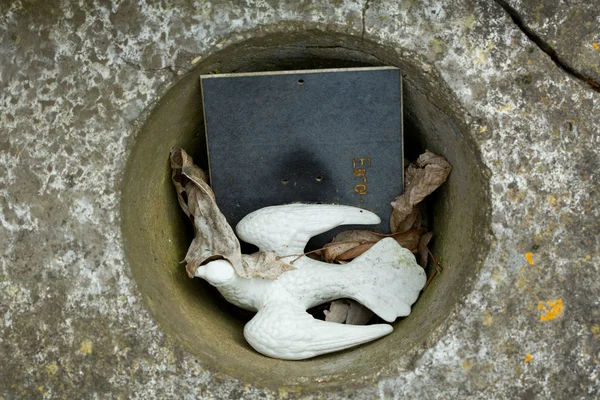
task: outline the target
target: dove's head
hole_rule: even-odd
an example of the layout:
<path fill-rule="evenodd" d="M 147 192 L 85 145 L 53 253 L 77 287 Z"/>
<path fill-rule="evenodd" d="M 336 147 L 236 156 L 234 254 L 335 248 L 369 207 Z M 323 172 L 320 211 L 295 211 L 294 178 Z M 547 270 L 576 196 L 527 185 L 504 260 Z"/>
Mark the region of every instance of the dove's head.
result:
<path fill-rule="evenodd" d="M 208 263 L 197 268 L 195 272 L 195 276 L 202 278 L 214 286 L 222 285 L 230 281 L 234 278 L 235 272 L 232 266 L 228 261 L 224 260 L 215 260 Z"/>

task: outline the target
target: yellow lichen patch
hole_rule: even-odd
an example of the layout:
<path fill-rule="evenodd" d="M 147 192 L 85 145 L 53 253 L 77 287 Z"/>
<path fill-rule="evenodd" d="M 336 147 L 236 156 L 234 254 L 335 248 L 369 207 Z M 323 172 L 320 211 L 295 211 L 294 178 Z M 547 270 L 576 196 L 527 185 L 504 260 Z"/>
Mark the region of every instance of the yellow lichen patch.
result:
<path fill-rule="evenodd" d="M 525 257 L 530 265 L 534 265 L 533 257 L 533 253 L 531 252 L 527 252 L 525 255 Z"/>
<path fill-rule="evenodd" d="M 489 310 L 485 309 L 484 312 L 483 322 L 484 326 L 491 326 L 493 323 L 494 319 L 489 311 Z"/>
<path fill-rule="evenodd" d="M 475 56 L 474 61 L 476 65 L 483 65 L 488 64 L 489 60 L 489 51 L 485 50 L 477 49 L 475 51 Z"/>
<path fill-rule="evenodd" d="M 532 355 L 531 354 L 527 354 L 525 358 L 524 357 L 524 362 L 527 363 L 531 362 L 533 359 Z"/>
<path fill-rule="evenodd" d="M 595 339 L 599 339 L 600 337 L 600 325 L 598 324 L 594 324 L 590 329 L 593 334 Z"/>
<path fill-rule="evenodd" d="M 471 30 L 474 28 L 475 22 L 476 21 L 474 16 L 473 15 L 469 15 L 471 16 L 466 17 L 464 22 L 466 27 L 470 30 Z"/>
<path fill-rule="evenodd" d="M 505 277 L 505 273 L 503 271 L 499 270 L 496 270 L 492 273 L 491 278 L 494 282 L 498 282 L 503 281 Z"/>
<path fill-rule="evenodd" d="M 467 359 L 462 361 L 462 366 L 465 371 L 466 372 L 468 373 L 472 368 L 474 364 L 474 361 L 471 359 Z"/>
<path fill-rule="evenodd" d="M 92 353 L 93 349 L 93 343 L 90 339 L 86 339 L 81 343 L 80 348 L 81 353 L 85 354 L 83 355 L 88 355 Z"/>
<path fill-rule="evenodd" d="M 554 301 L 552 301 L 541 302 L 538 302 L 538 310 L 541 311 L 540 320 L 543 322 L 553 320 L 563 314 L 563 303 L 561 298 Z"/>
<path fill-rule="evenodd" d="M 441 40 L 437 39 L 432 39 L 428 44 L 430 50 L 437 54 L 441 54 L 444 50 L 444 44 Z"/>
<path fill-rule="evenodd" d="M 555 209 L 562 207 L 564 202 L 561 196 L 556 194 L 552 193 L 548 195 L 548 204 Z"/>
<path fill-rule="evenodd" d="M 52 363 L 46 366 L 46 369 L 50 375 L 55 375 L 58 371 L 58 367 L 56 362 L 52 362 Z"/>
<path fill-rule="evenodd" d="M 592 43 L 593 46 L 595 50 L 599 50 L 600 49 L 600 45 L 599 47 L 598 43 L 594 43 L 596 42 Z"/>
<path fill-rule="evenodd" d="M 509 200 L 513 202 L 522 201 L 526 196 L 526 191 L 518 189 L 512 188 L 507 191 Z"/>

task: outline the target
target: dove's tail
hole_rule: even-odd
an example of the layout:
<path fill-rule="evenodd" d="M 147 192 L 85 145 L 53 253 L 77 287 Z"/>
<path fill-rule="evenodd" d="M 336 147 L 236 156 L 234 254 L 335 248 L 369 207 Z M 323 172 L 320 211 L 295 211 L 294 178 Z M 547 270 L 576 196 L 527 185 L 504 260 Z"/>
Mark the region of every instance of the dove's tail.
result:
<path fill-rule="evenodd" d="M 382 324 L 365 326 L 347 325 L 331 322 L 327 322 L 315 319 L 296 304 L 285 302 L 281 303 L 267 303 L 244 328 L 244 335 L 249 344 L 257 351 L 270 357 L 291 360 L 301 360 L 336 351 L 342 350 L 374 340 L 391 333 L 393 329 L 390 325 Z"/>
<path fill-rule="evenodd" d="M 345 266 L 353 269 L 355 286 L 352 295 L 347 297 L 354 299 L 374 312 L 380 317 L 389 322 L 393 322 L 397 317 L 410 315 L 411 306 L 417 299 L 426 281 L 426 275 L 423 269 L 416 262 L 414 255 L 408 250 L 402 247 L 392 238 L 385 238 L 377 243 L 367 251 Z"/>

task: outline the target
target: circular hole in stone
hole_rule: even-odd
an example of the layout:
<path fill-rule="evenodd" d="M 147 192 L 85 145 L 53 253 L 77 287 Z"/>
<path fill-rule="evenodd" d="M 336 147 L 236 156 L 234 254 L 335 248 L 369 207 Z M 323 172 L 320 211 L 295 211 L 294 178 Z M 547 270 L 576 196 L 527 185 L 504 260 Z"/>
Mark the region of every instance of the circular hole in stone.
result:
<path fill-rule="evenodd" d="M 251 385 L 278 388 L 286 387 L 310 393 L 369 385 L 402 369 L 409 368 L 419 354 L 435 341 L 440 328 L 455 311 L 459 301 L 470 289 L 470 282 L 488 250 L 486 235 L 490 223 L 487 175 L 452 94 L 434 75 L 421 69 L 422 63 L 403 58 L 397 51 L 351 37 L 321 33 L 304 33 L 295 35 L 277 35 L 258 37 L 228 48 L 204 59 L 168 91 L 149 114 L 135 141 L 126 169 L 122 192 L 122 229 L 128 261 L 143 296 L 160 327 L 186 350 L 194 354 L 208 369 L 235 377 Z M 253 314 L 238 309 L 223 300 L 215 289 L 202 280 L 188 278 L 181 263 L 193 236 L 192 227 L 181 211 L 170 179 L 169 152 L 173 146 L 181 146 L 189 152 L 200 167 L 207 169 L 207 159 L 199 76 L 214 70 L 231 73 L 324 68 L 342 68 L 389 65 L 401 67 L 403 74 L 405 160 L 413 160 L 426 149 L 445 156 L 453 166 L 449 181 L 426 201 L 430 223 L 433 232 L 432 251 L 445 269 L 437 276 L 413 307 L 411 315 L 394 323 L 394 333 L 379 340 L 348 350 L 299 362 L 272 359 L 255 352 L 243 338 L 243 326 Z"/>
<path fill-rule="evenodd" d="M 298 82 L 299 86 L 300 85 L 304 84 L 304 80 L 303 79 L 299 79 Z"/>
<path fill-rule="evenodd" d="M 287 185 L 289 182 L 289 180 L 287 179 L 282 179 L 281 182 L 283 185 Z"/>
<path fill-rule="evenodd" d="M 317 182 L 321 182 L 323 181 L 323 177 L 322 176 L 318 176 L 315 178 Z"/>

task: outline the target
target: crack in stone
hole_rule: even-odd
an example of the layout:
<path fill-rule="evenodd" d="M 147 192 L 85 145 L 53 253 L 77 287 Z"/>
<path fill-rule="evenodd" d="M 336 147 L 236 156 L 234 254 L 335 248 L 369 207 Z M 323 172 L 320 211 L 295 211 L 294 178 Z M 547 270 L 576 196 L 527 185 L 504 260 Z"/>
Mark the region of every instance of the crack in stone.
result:
<path fill-rule="evenodd" d="M 363 7 L 362 12 L 362 32 L 361 37 L 363 41 L 365 36 L 366 30 L 366 13 L 369 8 L 370 4 L 370 0 L 366 0 Z"/>
<path fill-rule="evenodd" d="M 556 50 L 529 27 L 525 23 L 523 19 L 515 8 L 508 4 L 506 0 L 494 0 L 497 4 L 503 8 L 505 12 L 509 15 L 514 23 L 528 38 L 532 42 L 541 50 L 548 55 L 557 66 L 569 75 L 578 80 L 585 83 L 593 90 L 600 92 L 600 83 L 596 81 L 592 78 L 583 74 L 572 67 L 560 58 Z"/>

